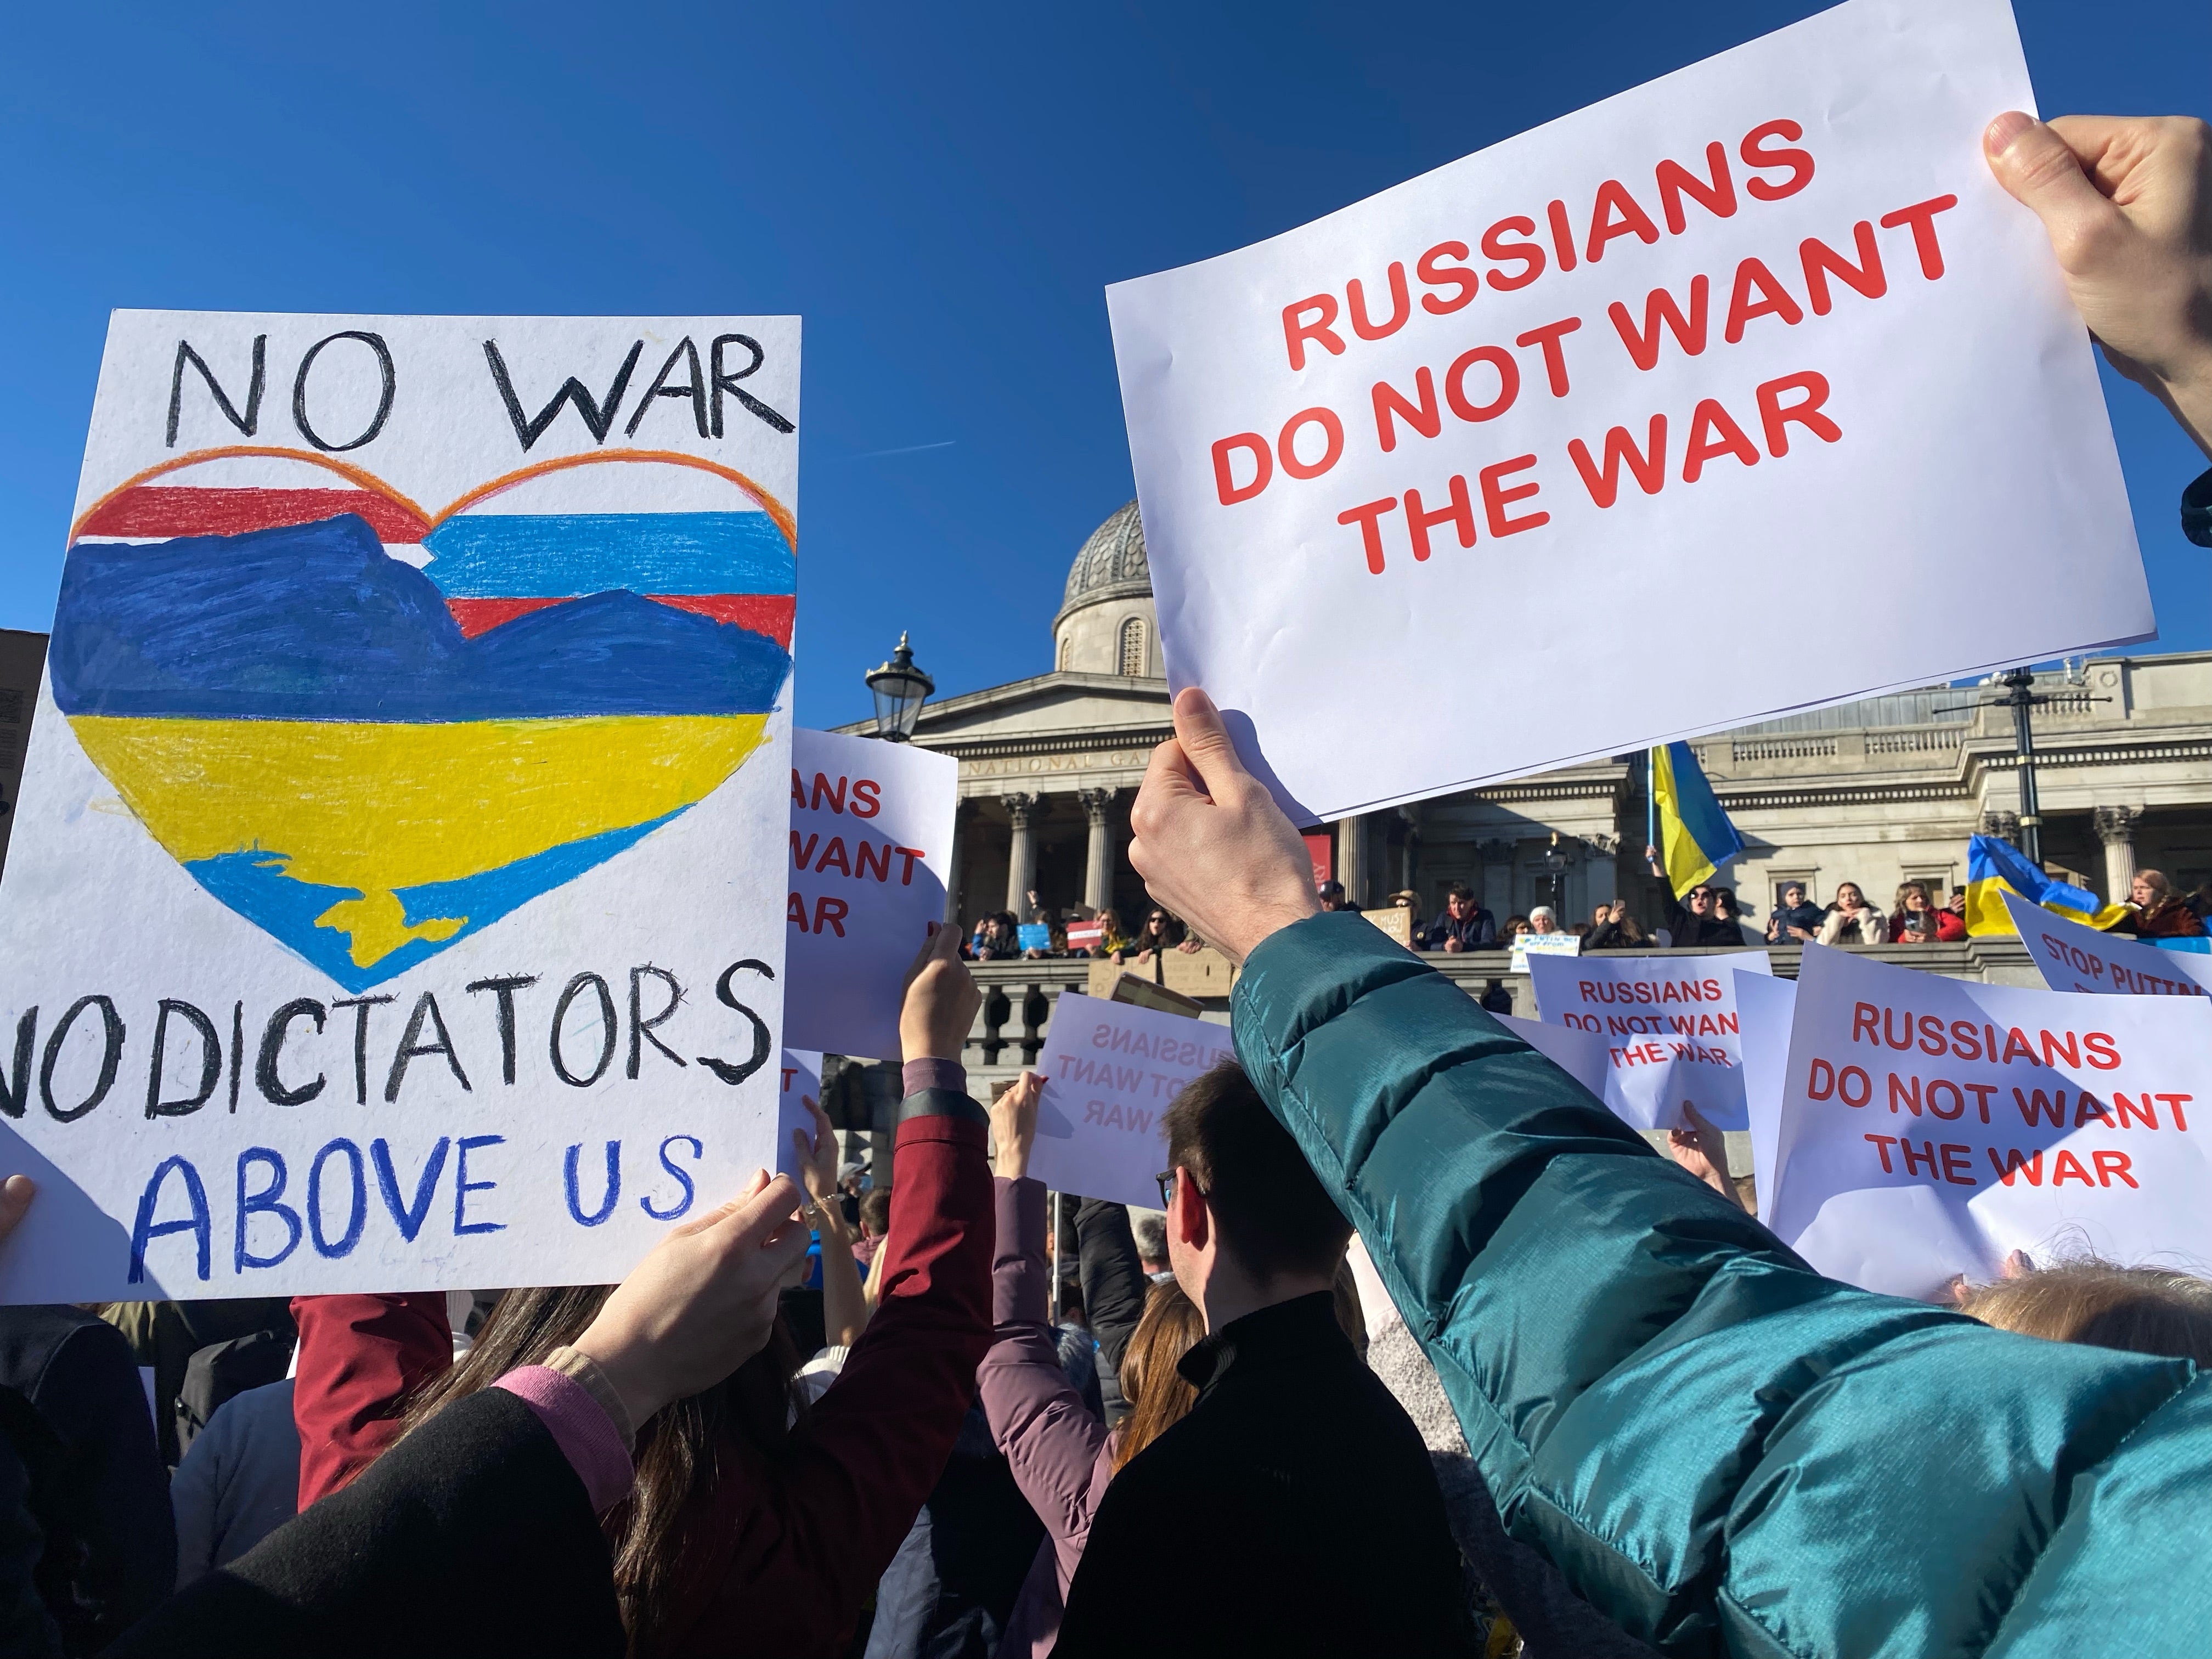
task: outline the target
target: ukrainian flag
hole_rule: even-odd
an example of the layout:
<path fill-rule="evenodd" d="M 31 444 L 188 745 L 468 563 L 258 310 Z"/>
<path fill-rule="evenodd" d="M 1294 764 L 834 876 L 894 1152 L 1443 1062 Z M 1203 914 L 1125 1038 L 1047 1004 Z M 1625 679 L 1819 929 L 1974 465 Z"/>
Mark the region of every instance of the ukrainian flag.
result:
<path fill-rule="evenodd" d="M 1742 850 L 1743 840 L 1718 803 L 1688 743 L 1677 742 L 1650 750 L 1649 768 L 1653 841 L 1677 899 L 1700 883 L 1709 880 L 1719 867 Z"/>
<path fill-rule="evenodd" d="M 2001 895 L 2007 888 L 2023 899 L 2075 922 L 2099 929 L 2109 929 L 2129 913 L 2125 904 L 2102 905 L 2095 893 L 2053 878 L 2034 866 L 2012 843 L 1995 836 L 1975 835 L 1970 839 L 1966 911 L 1969 936 L 2013 935 L 2015 932 Z"/>

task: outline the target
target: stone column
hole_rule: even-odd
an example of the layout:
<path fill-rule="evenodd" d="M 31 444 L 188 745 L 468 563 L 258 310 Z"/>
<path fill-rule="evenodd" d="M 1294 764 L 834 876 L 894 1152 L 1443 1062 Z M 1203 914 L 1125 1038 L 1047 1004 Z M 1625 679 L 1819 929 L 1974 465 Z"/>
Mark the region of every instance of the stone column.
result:
<path fill-rule="evenodd" d="M 1111 907 L 1113 886 L 1113 849 L 1109 813 L 1117 792 L 1103 788 L 1079 790 L 1076 795 L 1088 818 L 1088 835 L 1083 903 L 1095 912 Z"/>
<path fill-rule="evenodd" d="M 1020 921 L 1027 920 L 1027 894 L 1035 883 L 1035 849 L 1030 815 L 1040 801 L 1040 795 L 1033 792 L 1011 792 L 999 797 L 1008 813 L 1012 827 L 1006 894 L 1005 908 Z"/>
<path fill-rule="evenodd" d="M 2108 903 L 2127 902 L 2136 868 L 2133 837 L 2142 814 L 2142 807 L 2122 806 L 2098 806 L 2093 814 L 2095 829 L 2104 846 L 2108 890 L 2105 896 Z"/>
<path fill-rule="evenodd" d="M 1501 927 L 1514 908 L 1513 861 L 1519 845 L 1515 840 L 1499 837 L 1480 840 L 1474 848 L 1482 865 L 1475 885 L 1481 906 L 1490 910 Z"/>
<path fill-rule="evenodd" d="M 1338 878 L 1352 902 L 1364 907 L 1368 902 L 1365 890 L 1365 822 L 1363 816 L 1356 814 L 1336 822 Z"/>
<path fill-rule="evenodd" d="M 1416 890 L 1418 854 L 1423 822 L 1420 802 L 1398 806 L 1395 812 L 1405 826 L 1398 879 L 1399 890 Z"/>
<path fill-rule="evenodd" d="M 960 921 L 960 893 L 963 874 L 963 857 L 967 839 L 968 802 L 963 799 L 956 799 L 951 844 L 947 858 L 945 879 L 946 890 L 944 920 L 947 925 L 957 926 Z"/>

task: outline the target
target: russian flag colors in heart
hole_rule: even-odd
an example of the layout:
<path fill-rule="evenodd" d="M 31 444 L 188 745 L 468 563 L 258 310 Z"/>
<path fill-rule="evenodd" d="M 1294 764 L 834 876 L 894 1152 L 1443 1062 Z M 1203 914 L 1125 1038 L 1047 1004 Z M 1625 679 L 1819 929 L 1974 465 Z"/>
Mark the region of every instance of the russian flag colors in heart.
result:
<path fill-rule="evenodd" d="M 790 513 L 729 468 L 659 451 L 570 457 L 495 481 L 432 515 L 363 472 L 303 452 L 234 449 L 182 457 L 95 502 L 73 530 L 49 651 L 52 691 L 82 748 L 156 840 L 208 892 L 355 993 L 387 980 L 628 848 L 716 789 L 758 748 L 790 672 L 796 541 Z"/>

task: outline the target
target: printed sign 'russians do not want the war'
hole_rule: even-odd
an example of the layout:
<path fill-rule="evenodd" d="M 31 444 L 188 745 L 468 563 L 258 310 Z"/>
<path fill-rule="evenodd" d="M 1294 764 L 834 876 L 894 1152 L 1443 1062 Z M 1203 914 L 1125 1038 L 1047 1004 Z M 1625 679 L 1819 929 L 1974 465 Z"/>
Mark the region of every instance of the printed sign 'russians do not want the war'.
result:
<path fill-rule="evenodd" d="M 1044 1080 L 1030 1173 L 1054 1190 L 1153 1208 L 1159 1203 L 1157 1177 L 1167 1158 L 1161 1118 L 1182 1087 L 1215 1064 L 1235 1054 L 1230 1030 L 1224 1024 L 1064 991 L 1056 1002 L 1037 1068 Z"/>
<path fill-rule="evenodd" d="M 0 1265 L 0 1301 L 88 1301 L 618 1280 L 668 1226 L 775 1164 L 784 919 L 799 349 L 797 319 L 434 318 L 118 312 L 107 337 L 0 910 L 0 1161 L 35 1178 L 41 1193 Z"/>
<path fill-rule="evenodd" d="M 1717 729 L 1800 708 L 2151 635 L 2149 596 L 2088 340 L 2039 222 L 1996 184 L 1980 147 L 1986 123 L 2033 97 L 2006 0 L 1850 0 L 1849 3 L 1496 145 L 1263 243 L 1108 289 L 1115 347 L 1170 686 L 1203 685 L 1224 711 L 1243 757 L 1302 824 Z M 1940 629 L 1850 629 L 1808 652 L 1676 653 L 1658 674 L 1633 653 L 1590 654 L 1558 621 L 1561 594 L 1602 593 L 1620 615 L 1668 617 L 1692 593 L 1770 583 L 1784 549 L 1792 586 L 1875 604 L 1890 593 L 1972 593 Z M 1522 704 L 1498 719 L 1494 686 L 1435 672 L 1405 645 L 1409 618 L 1466 614 L 1513 641 Z"/>

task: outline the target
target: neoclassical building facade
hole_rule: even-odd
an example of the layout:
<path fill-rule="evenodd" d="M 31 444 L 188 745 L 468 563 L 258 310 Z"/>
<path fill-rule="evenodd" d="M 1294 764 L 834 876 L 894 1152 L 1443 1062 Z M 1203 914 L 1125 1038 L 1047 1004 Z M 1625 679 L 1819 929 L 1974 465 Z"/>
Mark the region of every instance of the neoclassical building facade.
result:
<path fill-rule="evenodd" d="M 1129 807 L 1153 745 L 1171 732 L 1142 526 L 1133 501 L 1112 514 L 1076 552 L 1054 629 L 1050 672 L 934 700 L 922 708 L 914 741 L 958 759 L 960 811 L 950 906 L 965 924 L 1000 908 L 1019 910 L 1032 890 L 1048 907 L 1117 907 L 1126 919 L 1148 901 L 1127 858 Z M 1698 740 L 1706 775 L 1748 845 L 1717 879 L 1736 886 L 1747 913 L 1762 917 L 1785 883 L 1802 880 L 1821 902 L 1848 879 L 1886 908 L 1898 884 L 1916 878 L 1947 890 L 1964 881 L 1968 836 L 1978 830 L 2016 834 L 2020 798 L 2013 720 L 1991 688 L 1935 688 L 1802 714 Z M 2161 867 L 2185 889 L 2212 880 L 2212 653 L 2094 658 L 2039 679 L 2034 732 L 2045 860 L 2103 893 L 2123 895 L 2136 867 Z M 1316 841 L 1317 859 L 1364 904 L 1410 887 L 1433 916 L 1449 883 L 1466 881 L 1498 918 L 1548 902 L 1569 922 L 1621 896 L 1651 925 L 1661 921 L 1665 896 L 1643 864 L 1646 813 L 1640 757 L 1624 756 L 1340 821 Z"/>

